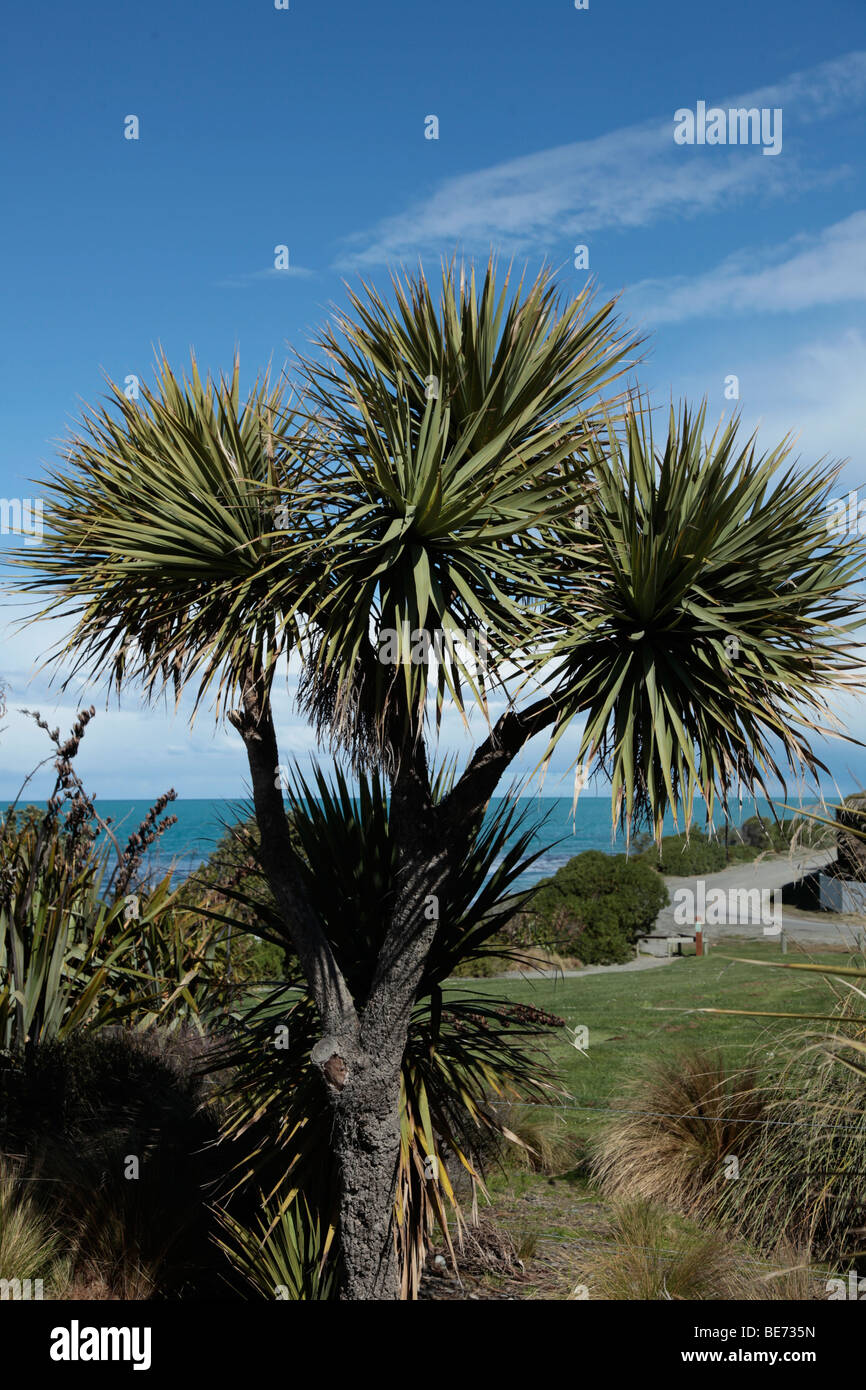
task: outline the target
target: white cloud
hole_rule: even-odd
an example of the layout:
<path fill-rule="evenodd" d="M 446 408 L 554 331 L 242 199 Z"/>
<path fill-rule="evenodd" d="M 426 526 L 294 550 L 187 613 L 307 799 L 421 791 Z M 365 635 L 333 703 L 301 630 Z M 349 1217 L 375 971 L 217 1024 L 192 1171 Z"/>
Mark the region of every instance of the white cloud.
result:
<path fill-rule="evenodd" d="M 283 269 L 272 267 L 250 272 L 245 272 L 215 283 L 215 288 L 235 289 L 246 288 L 250 285 L 264 281 L 279 281 L 294 278 L 312 278 L 316 272 L 309 268 L 291 264 Z"/>
<path fill-rule="evenodd" d="M 866 394 L 862 388 L 866 376 L 866 337 L 862 332 L 852 329 L 834 337 L 826 336 L 801 346 L 786 356 L 771 360 L 763 366 L 764 378 L 756 395 L 762 402 L 761 419 L 764 431 L 774 438 L 792 429 L 796 432 L 798 449 L 807 458 L 817 458 L 827 455 L 839 459 L 851 458 L 848 474 L 860 486 L 866 481 L 866 463 L 862 451 L 862 442 L 866 435 Z"/>
<path fill-rule="evenodd" d="M 866 375 L 866 334 L 854 328 L 821 335 L 785 350 L 761 353 L 760 357 L 743 354 L 708 357 L 699 373 L 677 378 L 676 394 L 692 399 L 718 399 L 725 373 L 736 372 L 740 381 L 742 415 L 745 429 L 759 428 L 759 443 L 765 448 L 775 447 L 787 434 L 794 434 L 795 454 L 808 464 L 824 457 L 851 461 L 844 475 L 852 487 L 866 484 L 866 460 L 862 453 L 862 441 L 866 435 L 866 396 L 862 385 Z"/>
<path fill-rule="evenodd" d="M 746 97 L 735 98 L 729 103 L 723 104 L 785 108 L 785 118 L 804 124 L 822 120 L 861 104 L 866 94 L 866 51 L 858 50 L 824 62 L 810 69 L 789 75 L 782 82 L 764 87 Z"/>
<path fill-rule="evenodd" d="M 673 143 L 673 109 L 710 95 L 682 89 L 668 116 L 615 131 L 594 139 L 567 144 L 447 180 L 428 197 L 348 240 L 336 265 L 342 270 L 410 259 L 426 251 L 486 249 L 493 244 L 516 253 L 560 247 L 604 227 L 641 227 L 663 217 L 691 217 L 739 198 L 778 195 L 794 184 L 800 190 L 835 177 L 831 169 L 807 171 L 793 158 L 787 144 L 782 158 L 764 159 L 757 148 L 687 150 Z M 866 96 L 866 53 L 857 52 L 785 78 L 784 82 L 718 103 L 727 106 L 782 106 L 786 141 L 792 129 L 860 105 Z"/>
<path fill-rule="evenodd" d="M 676 277 L 640 281 L 629 292 L 629 307 L 638 310 L 656 325 L 722 313 L 791 312 L 827 305 L 866 300 L 866 211 L 859 211 L 813 237 L 799 236 L 773 251 L 751 249 L 738 251 L 710 271 L 692 278 Z"/>
<path fill-rule="evenodd" d="M 191 727 L 193 699 L 185 695 L 175 711 L 173 697 L 146 707 L 133 687 L 106 703 L 106 685 L 90 686 L 82 679 L 72 681 L 65 693 L 61 687 L 69 668 L 41 669 L 48 651 L 69 629 L 60 618 L 18 625 L 25 608 L 9 605 L 5 611 L 6 625 L 0 631 L 0 676 L 7 685 L 7 714 L 0 722 L 0 801 L 14 798 L 25 778 L 47 757 L 50 763 L 29 783 L 25 799 L 45 800 L 54 786 L 48 737 L 23 710 L 38 711 L 52 729 L 57 727 L 64 736 L 70 729 L 80 708 L 93 704 L 98 715 L 86 732 L 76 766 L 88 790 L 105 800 L 114 798 L 150 800 L 173 785 L 180 797 L 246 797 L 249 793 L 249 771 L 242 741 L 233 727 L 215 723 L 211 709 L 205 704 Z M 271 696 L 281 760 L 285 766 L 295 759 L 308 764 L 309 755 L 317 751 L 312 731 L 293 709 L 297 662 L 293 661 L 286 680 L 278 681 Z"/>

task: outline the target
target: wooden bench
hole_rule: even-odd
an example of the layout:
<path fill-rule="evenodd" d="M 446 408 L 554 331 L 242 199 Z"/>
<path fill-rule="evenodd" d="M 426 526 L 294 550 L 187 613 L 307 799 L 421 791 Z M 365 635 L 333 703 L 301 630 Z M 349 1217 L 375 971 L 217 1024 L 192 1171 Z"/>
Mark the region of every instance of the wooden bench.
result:
<path fill-rule="evenodd" d="M 695 933 L 671 935 L 651 933 L 653 934 L 643 934 L 638 937 L 638 949 L 645 942 L 664 942 L 666 947 L 664 954 L 669 957 L 673 954 L 682 955 L 682 945 L 687 944 L 695 945 L 696 939 Z M 650 950 L 645 954 L 661 955 L 662 951 Z"/>

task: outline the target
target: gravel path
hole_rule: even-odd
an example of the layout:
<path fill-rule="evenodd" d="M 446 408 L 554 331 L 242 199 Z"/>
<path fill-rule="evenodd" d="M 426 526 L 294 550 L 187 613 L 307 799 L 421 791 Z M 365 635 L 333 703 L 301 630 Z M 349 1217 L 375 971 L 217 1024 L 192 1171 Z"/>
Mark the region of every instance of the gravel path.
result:
<path fill-rule="evenodd" d="M 835 856 L 834 851 L 810 852 L 804 851 L 792 857 L 781 857 L 734 865 L 715 873 L 702 876 L 704 892 L 709 897 L 711 890 L 720 888 L 728 894 L 757 889 L 769 894 L 828 864 Z M 788 941 L 854 948 L 866 924 L 832 913 L 808 913 L 780 904 L 782 928 Z M 691 927 L 678 925 L 674 918 L 677 889 L 687 889 L 698 902 L 700 877 L 665 877 L 671 901 L 659 914 L 654 928 L 659 934 L 672 935 L 692 931 Z M 709 940 L 734 937 L 778 938 L 778 932 L 765 932 L 760 916 L 753 922 L 738 920 L 726 923 L 707 923 L 704 929 Z M 764 900 L 769 908 L 773 898 L 769 897 Z"/>

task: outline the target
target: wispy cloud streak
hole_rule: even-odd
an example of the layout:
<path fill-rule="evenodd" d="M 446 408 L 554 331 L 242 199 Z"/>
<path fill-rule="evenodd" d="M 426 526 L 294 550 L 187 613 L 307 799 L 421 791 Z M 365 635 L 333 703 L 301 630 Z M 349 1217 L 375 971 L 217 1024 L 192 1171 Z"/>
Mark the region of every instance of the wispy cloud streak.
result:
<path fill-rule="evenodd" d="M 805 168 L 790 137 L 797 129 L 860 107 L 866 99 L 866 52 L 854 52 L 755 91 L 717 101 L 723 107 L 783 107 L 785 127 L 785 158 L 764 160 L 758 147 L 684 147 L 673 144 L 673 110 L 704 98 L 716 105 L 712 94 L 682 88 L 665 116 L 591 139 L 563 145 L 446 180 L 432 195 L 346 240 L 335 267 L 344 271 L 414 259 L 421 254 L 459 248 L 471 252 L 495 246 L 517 253 L 553 249 L 603 228 L 643 227 L 666 217 L 692 217 L 752 196 L 771 197 L 825 183 L 843 171 Z"/>
<path fill-rule="evenodd" d="M 756 312 L 782 313 L 866 300 L 866 211 L 859 211 L 812 237 L 798 236 L 781 247 L 768 250 L 753 248 L 737 252 L 706 273 L 691 278 L 673 277 L 640 281 L 629 290 L 629 310 L 646 316 L 655 325 L 721 314 Z"/>

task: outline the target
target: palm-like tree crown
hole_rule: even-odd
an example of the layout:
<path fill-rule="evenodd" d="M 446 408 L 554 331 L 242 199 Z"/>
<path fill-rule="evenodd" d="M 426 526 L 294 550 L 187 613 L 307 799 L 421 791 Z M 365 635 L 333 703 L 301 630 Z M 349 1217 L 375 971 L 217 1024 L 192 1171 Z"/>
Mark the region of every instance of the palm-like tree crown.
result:
<path fill-rule="evenodd" d="M 738 445 L 736 423 L 705 441 L 704 414 L 671 413 L 666 438 L 658 446 L 640 402 L 603 399 L 636 345 L 614 325 L 612 303 L 595 309 L 587 292 L 562 305 L 549 272 L 513 289 L 491 261 L 479 285 L 473 272 L 445 268 L 437 298 L 423 274 L 393 283 L 392 303 L 366 287 L 319 340 L 320 356 L 302 363 L 302 393 L 292 401 L 265 378 L 241 401 L 237 363 L 229 380 L 177 379 L 163 359 L 155 388 L 133 402 L 112 386 L 113 408 L 92 412 L 47 487 L 46 542 L 19 557 L 31 570 L 28 589 L 48 592 L 47 612 L 72 611 L 73 629 L 62 649 L 81 667 L 120 682 L 136 675 L 152 694 L 166 682 L 195 689 L 196 705 L 214 684 L 219 708 L 253 681 L 267 695 L 279 658 L 295 650 L 302 661 L 301 701 L 324 734 L 360 761 L 392 763 L 422 738 L 429 704 L 438 723 L 445 698 L 486 709 L 491 688 L 511 702 L 519 685 L 540 692 L 551 749 L 576 717 L 587 715 L 578 758 L 601 756 L 613 777 L 613 806 L 627 821 L 649 812 L 658 829 L 666 805 L 726 791 L 737 778 L 753 787 L 788 763 L 813 770 L 821 765 L 808 744 L 827 692 L 851 670 L 852 583 L 860 564 L 854 540 L 829 541 L 824 510 L 834 471 L 786 469 L 787 446 L 759 456 L 753 440 Z M 404 660 L 421 631 L 443 633 L 438 662 Z M 484 635 L 487 661 L 480 670 L 459 639 Z M 395 634 L 397 660 L 380 660 L 385 631 Z"/>

